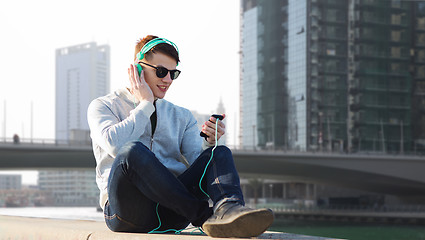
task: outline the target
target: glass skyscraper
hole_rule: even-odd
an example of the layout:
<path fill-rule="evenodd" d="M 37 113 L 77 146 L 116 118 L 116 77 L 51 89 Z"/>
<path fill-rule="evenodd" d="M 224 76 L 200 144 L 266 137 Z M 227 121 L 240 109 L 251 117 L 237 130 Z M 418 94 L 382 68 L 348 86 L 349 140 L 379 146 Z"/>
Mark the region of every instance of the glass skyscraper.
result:
<path fill-rule="evenodd" d="M 425 137 L 425 3 L 412 1 L 354 0 L 343 1 L 335 0 L 298 0 L 276 1 L 243 0 L 241 4 L 242 18 L 242 52 L 241 107 L 242 145 L 250 145 L 254 141 L 246 136 L 252 135 L 254 125 L 257 136 L 256 146 L 289 149 L 329 151 L 405 153 L 403 152 L 424 151 Z M 256 104 L 244 97 L 250 94 L 257 94 Z M 246 79 L 257 77 L 257 86 L 252 86 L 252 81 Z M 256 26 L 256 33 L 248 30 Z M 256 62 L 257 66 L 254 70 L 251 65 Z M 255 104 L 256 114 L 252 113 Z"/>
<path fill-rule="evenodd" d="M 246 147 L 254 146 L 258 144 L 258 139 L 256 131 L 257 123 L 257 101 L 258 97 L 257 88 L 258 82 L 257 59 L 257 25 L 258 19 L 257 8 L 249 8 L 243 14 L 243 30 L 241 38 L 243 42 L 241 51 L 242 53 L 241 62 L 244 62 L 242 76 L 243 82 L 242 96 L 244 104 L 241 106 L 243 115 L 242 114 L 241 128 L 244 129 L 243 136 L 243 146 Z"/>
<path fill-rule="evenodd" d="M 242 19 L 242 58 L 241 111 L 242 141 L 242 146 L 269 146 L 273 147 L 278 146 L 285 145 L 287 137 L 275 133 L 281 133 L 286 134 L 285 128 L 287 123 L 286 116 L 287 107 L 286 102 L 286 87 L 287 79 L 286 67 L 287 61 L 282 54 L 286 52 L 286 47 L 285 43 L 287 34 L 284 30 L 286 18 L 286 1 L 242 1 L 243 16 Z"/>

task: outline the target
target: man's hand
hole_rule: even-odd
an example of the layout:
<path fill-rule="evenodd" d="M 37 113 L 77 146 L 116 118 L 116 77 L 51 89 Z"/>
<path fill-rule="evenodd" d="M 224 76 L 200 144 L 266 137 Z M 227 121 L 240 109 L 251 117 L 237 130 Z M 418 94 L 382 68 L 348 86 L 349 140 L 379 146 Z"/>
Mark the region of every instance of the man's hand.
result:
<path fill-rule="evenodd" d="M 142 69 L 140 78 L 138 72 L 136 65 L 131 64 L 128 70 L 129 79 L 131 84 L 131 88 L 130 91 L 135 98 L 136 98 L 140 101 L 145 100 L 149 101 L 153 103 L 154 101 L 154 96 L 151 89 L 144 79 L 144 73 Z M 137 64 L 139 63 L 134 63 Z"/>
<path fill-rule="evenodd" d="M 207 142 L 211 144 L 215 144 L 215 135 L 216 123 L 217 119 L 213 117 L 209 117 L 211 118 L 202 125 L 202 129 L 201 131 L 205 133 L 208 136 L 206 140 L 207 140 Z M 225 133 L 225 124 L 221 121 L 218 122 L 217 137 L 217 142 Z M 225 114 L 223 114 L 223 119 L 225 118 Z"/>

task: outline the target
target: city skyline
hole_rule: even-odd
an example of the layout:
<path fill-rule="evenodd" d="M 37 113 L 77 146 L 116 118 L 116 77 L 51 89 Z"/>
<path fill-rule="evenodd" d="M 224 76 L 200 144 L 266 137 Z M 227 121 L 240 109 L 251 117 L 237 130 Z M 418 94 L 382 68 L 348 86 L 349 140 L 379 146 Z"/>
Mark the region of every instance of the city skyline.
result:
<path fill-rule="evenodd" d="M 204 50 L 205 49 L 207 50 L 212 49 L 218 46 L 223 47 L 230 47 L 230 44 L 233 50 L 229 51 L 222 55 L 225 56 L 218 59 L 221 59 L 213 63 L 218 63 L 217 65 L 211 64 L 207 61 L 206 60 L 207 64 L 203 63 L 203 61 L 199 61 L 199 60 L 195 62 L 190 59 L 188 60 L 192 61 L 193 65 L 186 64 L 184 60 L 179 66 L 183 67 L 184 66 L 191 67 L 191 69 L 195 69 L 196 67 L 198 68 L 196 69 L 198 76 L 202 76 L 202 78 L 199 78 L 195 75 L 190 75 L 196 77 L 189 77 L 184 79 L 184 81 L 180 81 L 181 79 L 179 78 L 179 84 L 177 84 L 177 82 L 173 85 L 169 94 L 167 94 L 166 99 L 171 101 L 177 104 L 200 113 L 207 114 L 214 112 L 213 110 L 206 111 L 202 107 L 206 106 L 210 109 L 214 109 L 217 105 L 218 102 L 220 97 L 223 97 L 227 113 L 225 114 L 228 116 L 227 121 L 227 136 L 229 141 L 229 145 L 238 143 L 239 138 L 239 134 L 237 132 L 239 122 L 238 120 L 237 113 L 239 112 L 239 108 L 237 108 L 233 107 L 238 105 L 238 97 L 239 93 L 236 78 L 232 78 L 230 79 L 236 80 L 233 82 L 227 81 L 221 81 L 224 79 L 228 79 L 224 77 L 220 77 L 221 76 L 221 70 L 225 69 L 231 71 L 231 72 L 235 71 L 239 71 L 239 65 L 234 63 L 238 62 L 237 60 L 231 63 L 233 64 L 229 66 L 228 65 L 223 63 L 221 60 L 228 57 L 235 57 L 235 59 L 239 58 L 238 50 L 240 49 L 239 42 L 240 41 L 238 41 L 236 45 L 232 45 L 235 43 L 229 44 L 230 43 L 222 40 L 227 38 L 227 36 L 222 38 L 219 37 L 223 35 L 214 35 L 215 36 L 210 39 L 202 39 L 202 42 L 200 41 L 191 41 L 192 45 L 185 45 L 185 41 L 183 40 L 181 41 L 183 46 L 192 46 L 192 47 L 197 46 L 198 48 L 197 54 L 199 54 L 200 50 Z M 11 81 L 9 82 L 5 82 L 6 88 L 3 88 L 0 92 L 1 93 L 0 97 L 0 101 L 3 100 L 3 102 L 0 102 L 0 113 L 4 113 L 4 107 L 3 103 L 6 98 L 7 104 L 7 110 L 6 108 L 8 115 L 7 124 L 7 133 L 6 137 L 11 137 L 13 133 L 9 126 L 12 125 L 14 130 L 15 128 L 16 132 L 19 132 L 24 133 L 19 136 L 26 138 L 30 137 L 27 135 L 33 135 L 33 132 L 35 132 L 34 135 L 35 138 L 39 138 L 36 136 L 45 135 L 49 135 L 51 130 L 50 131 L 51 126 L 54 126 L 54 121 L 53 124 L 49 124 L 51 120 L 48 116 L 52 114 L 51 108 L 49 108 L 49 104 L 51 104 L 49 101 L 41 102 L 42 103 L 49 103 L 44 105 L 42 104 L 40 106 L 40 102 L 35 101 L 30 98 L 35 96 L 39 97 L 38 99 L 44 99 L 50 95 L 48 90 L 44 91 L 45 90 L 40 87 L 34 87 L 35 85 L 30 86 L 35 83 L 28 81 L 27 82 L 23 81 L 23 82 L 30 85 L 26 88 L 22 90 L 25 93 L 25 91 L 35 90 L 39 92 L 42 92 L 44 94 L 24 94 L 20 94 L 19 98 L 12 95 L 16 93 L 14 91 L 10 91 L 4 90 L 5 89 L 9 89 L 6 87 L 11 86 L 17 86 L 19 85 L 15 82 Z M 315 144 L 314 148 L 328 148 L 332 148 L 332 144 L 329 144 L 325 141 L 331 142 L 337 140 L 334 136 L 338 134 L 334 133 L 330 134 L 327 134 L 332 131 L 333 125 L 339 124 L 341 124 L 336 121 L 337 119 L 342 120 L 340 119 L 345 119 L 345 113 L 340 113 L 336 112 L 336 110 L 339 106 L 335 107 L 332 108 L 334 109 L 330 109 L 331 117 L 328 116 L 330 115 L 323 116 L 319 116 L 319 112 L 314 116 L 309 118 L 310 123 L 309 123 L 312 127 L 307 128 L 293 125 L 294 126 L 289 129 L 290 130 L 294 131 L 291 134 L 297 133 L 298 134 L 293 135 L 293 139 L 302 139 L 298 136 L 300 136 L 302 131 L 306 131 L 306 129 L 309 131 L 310 137 L 302 141 L 310 141 L 310 145 Z M 320 50 L 319 55 L 323 58 L 328 58 L 326 61 L 327 66 L 322 66 L 322 70 L 319 67 L 319 71 L 321 71 L 329 72 L 330 70 L 335 71 L 335 69 L 338 70 L 342 67 L 340 62 L 344 62 L 345 61 L 341 61 L 339 62 L 334 60 L 331 58 L 341 57 L 340 54 L 345 48 L 340 46 L 340 44 L 336 44 L 333 42 L 329 42 L 327 43 L 329 46 L 321 44 L 322 45 L 319 45 L 315 42 L 317 37 L 318 36 L 313 36 L 314 34 L 309 33 L 311 32 L 309 28 L 305 27 L 302 24 L 298 26 L 292 26 L 294 27 L 290 30 L 293 36 L 297 35 L 297 37 L 301 37 L 306 34 L 311 34 L 311 46 L 316 51 Z M 119 73 L 115 72 L 115 76 L 121 76 L 117 78 L 114 77 L 114 45 L 110 43 L 109 42 L 111 35 L 105 34 L 104 32 L 98 36 L 102 36 L 100 38 L 96 35 L 92 36 L 92 39 L 99 44 L 103 44 L 104 42 L 98 40 L 106 39 L 105 38 L 106 35 L 107 43 L 112 45 L 111 46 L 112 58 L 111 56 L 112 61 L 111 66 L 112 64 L 111 91 L 112 91 L 118 88 L 125 86 L 127 81 L 126 72 L 122 70 L 126 68 L 125 64 L 122 64 L 122 68 L 120 68 Z M 274 116 L 271 117 L 263 116 L 263 122 L 267 122 L 268 126 L 263 128 L 261 131 L 263 136 L 256 136 L 256 134 L 255 133 L 253 134 L 254 138 L 252 139 L 247 140 L 249 146 L 252 142 L 258 142 L 261 138 L 263 143 L 263 145 L 265 141 L 272 142 L 269 140 L 274 140 L 275 136 L 275 133 L 271 133 L 277 125 L 278 124 L 276 119 L 284 119 L 279 117 Z M 314 84 L 312 81 L 310 85 L 314 87 L 315 88 L 322 88 L 322 91 L 325 90 L 329 92 L 327 95 L 323 95 L 322 97 L 326 97 L 328 102 L 329 101 L 335 101 L 339 103 L 339 104 L 343 103 L 343 101 L 339 101 L 343 98 L 340 93 L 335 93 L 331 92 L 336 90 L 334 89 L 328 88 L 324 86 L 326 85 L 321 86 L 317 84 L 320 84 L 316 82 L 319 80 L 315 79 L 311 79 L 316 81 Z M 225 16 L 229 16 L 236 17 L 232 20 L 234 20 L 232 27 L 236 26 L 237 30 L 234 30 L 231 34 L 232 37 L 229 39 L 235 40 L 239 40 L 238 35 L 239 35 L 239 25 L 238 18 L 235 16 L 239 15 L 239 11 L 238 7 L 239 3 L 235 3 L 237 4 L 231 5 L 235 8 L 231 10 L 234 12 L 226 12 L 230 14 Z M 328 12 L 329 10 L 332 14 L 327 15 L 329 19 L 326 20 L 328 21 L 332 21 L 336 22 L 333 24 L 342 24 L 340 19 L 344 14 L 342 16 L 340 11 L 337 15 L 337 13 L 335 9 L 327 9 Z M 10 68 L 11 69 L 13 70 L 13 61 L 6 61 L 6 60 L 10 60 L 3 56 L 1 58 L 3 65 L 7 66 L 6 70 L 3 70 L 0 74 L 0 79 L 7 79 L 1 75 L 6 76 L 4 73 L 11 72 Z M 404 57 L 404 52 L 406 51 L 395 48 L 390 50 L 393 58 L 396 58 L 400 60 L 391 60 L 395 62 L 401 60 L 405 61 L 403 57 Z M 394 14 L 394 17 L 391 18 L 391 24 L 399 25 L 401 26 L 396 26 L 394 27 L 396 30 L 401 27 L 404 20 L 401 18 L 402 14 Z M 293 92 L 293 94 L 292 98 L 296 100 L 296 99 L 300 99 L 307 100 L 303 102 L 312 101 L 310 100 L 305 98 L 311 97 L 305 93 L 304 92 L 300 94 L 297 92 Z M 217 24 L 223 23 L 222 21 L 218 22 L 218 20 L 209 22 L 209 20 L 205 20 L 205 22 L 202 22 L 203 26 L 201 29 L 204 30 L 209 27 L 214 27 L 212 26 L 218 27 L 214 24 L 218 23 Z M 270 95 L 263 93 L 262 92 L 263 98 L 262 96 L 262 101 L 263 101 L 261 105 L 271 106 L 271 104 L 264 104 L 268 101 L 270 101 Z M 215 7 L 218 9 L 223 9 L 218 6 L 218 5 L 209 3 L 211 4 L 198 4 L 199 9 L 206 9 L 208 5 L 210 7 Z M 255 129 L 255 125 L 251 123 L 251 126 L 248 126 L 247 129 L 248 133 L 252 133 L 253 132 L 260 131 L 258 125 L 256 126 L 257 128 Z M 92 10 L 95 8 L 93 6 L 89 5 L 86 10 L 83 11 L 83 16 L 86 17 L 90 15 L 90 10 Z M 325 81 L 330 83 L 334 83 L 336 81 L 341 78 L 329 77 L 325 78 L 327 79 L 321 79 L 321 81 Z M 89 41 L 83 41 L 77 42 L 73 41 L 73 42 L 66 45 L 57 46 L 55 49 L 71 45 L 82 44 L 85 42 L 91 42 Z M 280 60 L 275 58 L 271 58 L 266 61 L 269 61 L 270 59 L 270 63 L 267 63 L 267 67 L 273 64 L 278 65 L 278 64 Z M 181 38 L 179 39 L 183 39 L 182 35 L 186 35 L 180 31 L 180 35 L 175 32 L 170 32 L 169 31 L 170 36 L 176 36 L 176 39 Z M 0 21 L 2 18 L 6 20 L 5 22 L 7 22 L 12 23 L 13 17 L 9 15 L 5 15 L 7 16 L 0 16 Z M 126 59 L 131 58 L 132 58 L 132 50 L 134 49 L 126 48 L 125 52 L 126 54 Z M 188 94 L 180 94 L 183 92 L 187 92 L 188 90 L 193 93 L 195 97 L 191 98 L 183 98 L 183 95 L 190 95 Z M 330 34 L 331 33 L 336 33 L 334 32 L 340 29 L 338 28 L 327 28 L 327 31 L 331 32 L 327 34 L 327 35 L 332 37 L 334 35 Z M 374 19 L 369 16 L 362 16 L 361 20 L 362 19 L 365 18 L 367 23 L 367 21 L 379 21 L 379 19 Z M 17 35 L 22 35 L 22 34 L 21 30 L 11 29 L 14 27 L 6 26 L 5 29 L 8 30 L 14 30 L 11 32 L 16 32 L 21 33 Z M 288 70 L 293 73 L 296 72 L 304 72 L 302 71 L 298 71 L 298 70 L 294 68 L 290 68 L 286 69 L 285 68 L 281 71 L 288 71 Z M 400 38 L 401 35 L 396 33 L 399 31 L 395 31 L 391 36 L 392 39 L 396 39 Z M 212 39 L 220 39 L 220 40 L 222 44 L 217 44 L 213 41 L 209 42 L 209 44 L 206 43 Z M 211 61 L 217 57 L 213 54 L 207 54 L 208 59 L 209 61 L 211 57 Z M 264 90 L 267 89 L 273 89 L 273 87 L 270 87 L 270 84 L 262 84 L 266 87 L 261 88 Z M 364 48 L 366 49 L 356 49 L 356 54 L 362 53 L 362 51 L 366 51 L 368 49 Z M 181 44 L 177 41 L 175 41 L 173 37 L 168 37 L 169 35 L 162 35 L 158 34 L 156 35 L 163 36 L 168 36 L 166 37 L 172 39 L 179 45 Z M 48 88 L 53 87 L 48 84 L 42 84 L 40 85 L 44 88 Z M 161 26 L 164 26 L 164 29 L 173 29 L 163 23 L 160 23 Z M 204 79 L 203 76 L 209 77 L 213 76 L 212 77 L 213 80 L 209 81 Z M 293 85 L 299 84 L 299 82 L 295 82 L 293 77 L 290 84 Z M 199 99 L 209 99 L 206 101 L 193 101 L 193 99 L 194 98 Z M 402 65 L 399 64 L 392 64 L 391 67 L 398 68 Z M 270 71 L 261 70 L 258 74 L 270 73 Z M 314 16 L 311 21 L 311 26 L 315 27 L 316 21 L 313 21 Z M 392 124 L 395 125 L 392 121 L 392 118 L 385 124 L 390 125 Z M 218 78 L 213 78 L 216 76 L 213 74 L 205 74 L 210 72 L 215 73 L 219 76 Z M 30 123 L 28 119 L 32 118 L 31 119 L 35 118 L 34 119 L 34 124 Z M 213 70 L 218 69 L 217 71 L 207 71 L 209 67 L 213 68 Z M 289 57 L 294 56 L 298 56 L 298 54 L 294 54 L 290 52 Z M 0 117 L 0 124 L 2 124 L 3 126 L 4 120 L 3 122 L 3 117 Z M 363 139 L 361 145 L 359 143 L 358 145 L 363 147 L 365 146 L 364 141 Z M 344 135 L 344 131 L 340 131 L 339 135 L 343 136 Z M 112 11 L 110 6 L 102 6 L 107 8 L 109 7 L 108 11 Z M 317 63 L 317 59 L 312 58 L 312 62 Z M 17 42 L 19 43 L 23 43 L 22 39 L 18 39 Z M 89 21 L 85 23 L 88 25 L 94 24 Z M 401 137 L 402 141 L 403 141 L 407 142 L 406 138 Z M 296 42 L 304 46 L 300 41 L 293 41 L 291 42 Z M 372 140 L 369 139 L 369 145 L 372 146 Z M 375 149 L 375 144 L 375 140 L 373 140 L 373 149 Z M 41 50 L 39 49 L 34 50 L 40 54 Z M 40 116 L 40 112 L 44 113 L 48 113 L 45 115 Z M 400 124 L 392 128 L 400 129 L 399 128 Z M 16 57 L 11 55 L 6 55 L 8 56 L 13 60 L 13 57 Z M 378 99 L 374 102 L 382 102 L 381 99 Z M 12 116 L 8 116 L 10 115 L 10 111 L 17 113 L 15 114 L 12 113 Z M 319 36 L 318 37 L 323 39 L 324 38 L 323 34 Z M 129 35 L 134 35 L 133 32 L 129 31 L 132 33 L 126 33 Z M 361 147 L 355 146 L 354 145 L 354 149 L 358 149 Z M 211 93 L 209 94 L 205 94 L 205 91 L 209 91 Z M 333 136 L 326 139 L 326 135 L 328 135 Z M 336 8 L 337 9 L 341 6 L 340 2 Z M 82 24 L 83 28 L 81 29 L 86 30 L 85 27 L 84 29 L 85 24 Z M 254 40 L 253 44 L 258 45 L 256 44 L 260 44 L 260 42 L 256 43 Z M 170 2 L 170 6 L 174 6 L 174 3 Z M 204 24 L 207 23 L 215 23 L 212 25 Z M 7 44 L 5 44 L 0 47 L 4 47 L 6 51 L 5 45 L 7 46 Z M 120 62 L 121 65 L 122 61 L 120 61 L 116 60 L 115 63 Z M 379 85 L 379 81 L 378 80 L 375 84 L 375 85 Z M 255 96 L 250 98 L 252 99 L 253 98 L 258 98 L 259 96 Z M 200 108 L 196 108 L 197 105 L 203 106 Z M 378 128 L 374 127 L 374 131 L 379 130 Z M 258 49 L 253 48 L 252 51 L 257 51 Z M 199 87 L 200 90 L 194 88 L 194 86 Z M 232 101 L 229 101 L 229 96 L 233 99 Z M 37 107 L 38 109 L 42 108 L 42 111 L 37 111 Z M 383 124 L 381 119 L 381 123 L 378 127 L 382 126 Z M 283 134 L 290 134 L 290 132 L 288 130 L 287 132 Z M 263 31 L 265 30 L 260 28 L 258 31 Z M 214 33 L 217 34 L 219 33 L 222 34 L 222 33 L 218 31 Z M 288 61 L 293 65 L 294 61 Z M 63 42 L 71 41 L 72 40 L 66 39 L 67 40 Z M 313 90 L 317 93 L 317 90 L 313 88 L 312 92 Z M 41 123 L 42 121 L 43 125 L 40 124 L 40 118 L 41 120 L 42 118 Z M 223 27 L 220 29 L 222 30 L 227 29 Z M 274 76 L 271 76 L 266 79 L 270 79 Z M 365 90 L 370 91 L 370 90 L 366 88 L 362 90 Z M 227 95 L 220 95 L 226 92 Z M 183 22 L 189 20 L 185 19 L 187 20 L 180 20 Z M 57 37 L 52 35 L 52 38 L 57 38 Z M 248 57 L 244 53 L 243 57 Z M 39 78 L 33 77 L 31 79 L 37 79 Z M 377 142 L 377 148 L 381 146 L 378 146 L 379 142 Z M 115 29 L 119 29 L 114 24 L 115 28 Z M 396 143 L 397 147 L 401 144 Z M 70 7 L 72 9 L 76 10 L 76 8 Z M 36 62 L 30 62 L 35 64 L 38 62 L 34 61 Z M 355 67 L 361 67 L 363 66 L 359 65 Z M 29 72 L 38 72 L 33 70 Z M 334 86 L 333 84 L 329 84 L 329 86 Z M 379 137 L 377 134 L 379 134 L 379 131 L 375 135 Z M 360 142 L 358 137 L 356 141 Z M 3 11 L 5 10 L 0 10 L 0 14 Z M 192 50 L 190 47 L 188 48 L 188 50 Z M 217 92 L 221 94 L 215 94 L 213 94 Z M 1 99 L 4 95 L 5 99 Z M 217 102 L 215 102 L 214 98 L 216 98 Z M 204 103 L 208 101 L 208 105 Z M 248 119 L 244 119 L 244 123 Z M 70 23 L 65 21 L 65 23 L 70 24 Z M 120 53 L 121 54 L 123 54 L 119 56 L 124 56 L 124 54 Z M 34 56 L 42 56 L 39 54 L 37 55 Z M 186 73 L 183 69 L 183 73 L 186 74 Z M 15 119 L 14 116 L 19 116 Z M 282 7 L 280 11 L 284 10 Z M 19 45 L 14 45 L 12 44 L 12 46 L 17 46 Z M 39 75 L 33 74 L 37 77 Z M 185 89 L 183 90 L 176 90 L 178 89 Z M 378 119 L 377 117 L 374 121 L 377 122 L 376 119 Z M 48 126 L 46 127 L 39 127 L 41 126 Z M 196 13 L 199 14 L 200 10 Z M 196 66 L 199 66 L 202 65 L 202 67 L 198 67 Z M 236 77 L 239 74 L 237 73 L 236 73 Z M 8 98 L 7 97 L 7 96 L 13 96 Z M 168 12 L 168 9 L 164 10 Z M 96 20 L 92 20 L 96 22 L 98 21 Z M 285 27 L 283 23 L 282 27 Z M 126 32 L 123 29 L 122 32 Z M 133 38 L 137 40 L 137 37 Z M 182 49 L 182 46 L 178 48 Z M 366 57 L 370 58 L 370 55 Z M 199 64 L 200 62 L 200 65 L 196 65 L 194 64 Z M 180 82 L 184 82 L 181 85 Z M 211 84 L 212 81 L 215 84 Z M 24 83 L 23 86 L 27 86 Z M 339 96 L 339 98 L 336 98 L 336 96 Z M 340 99 L 337 101 L 334 99 Z M 34 111 L 33 111 L 33 107 L 31 106 L 34 106 Z M 33 112 L 35 116 L 33 118 Z M 361 120 L 359 116 L 357 118 Z M 269 47 L 267 48 L 274 49 L 270 47 Z M 190 74 L 194 73 L 195 72 L 191 72 Z M 275 101 L 278 102 L 283 102 L 281 101 Z M 28 65 L 29 67 L 33 65 Z M 331 73 L 329 75 L 333 74 L 335 73 Z M 239 76 L 237 78 L 239 81 Z M 219 26 L 224 26 L 225 25 L 221 25 Z M 216 89 L 220 89 L 221 90 L 216 90 Z M 366 131 L 369 132 L 373 132 L 371 131 Z M 302 15 L 298 15 L 296 16 L 300 16 Z M 334 41 L 338 41 L 340 40 L 336 40 Z M 183 53 L 183 49 L 181 52 Z M 202 81 L 198 80 L 202 79 Z M 11 88 L 15 88 L 17 87 L 13 87 Z M 379 139 L 376 141 L 380 141 Z M 301 8 L 303 9 L 302 5 Z M 165 30 L 161 30 L 164 31 L 165 33 Z M 192 53 L 195 52 L 194 50 Z M 419 53 L 418 56 L 420 57 Z M 360 114 L 355 115 L 359 115 L 360 117 Z M 400 134 L 396 135 L 399 136 Z M 403 149 L 402 147 L 399 148 Z M 62 40 L 66 38 L 61 39 Z M 11 42 L 8 43 L 12 43 L 12 41 Z M 26 77 L 25 80 L 27 80 Z M 60 6 L 55 6 L 58 7 Z M 25 16 L 28 17 L 30 16 Z M 236 22 L 237 24 L 234 23 Z M 286 44 L 288 43 L 287 41 Z M 199 45 L 194 45 L 197 44 Z M 375 56 L 378 57 L 380 56 Z M 124 58 L 119 58 L 122 59 Z M 381 66 L 376 66 L 379 67 Z M 315 68 L 310 68 L 313 69 Z M 191 81 L 194 80 L 196 81 Z M 18 84 L 21 85 L 23 84 Z M 205 88 L 206 90 L 204 91 Z M 230 92 L 229 94 L 227 93 Z M 21 95 L 23 96 L 22 98 Z M 40 95 L 42 96 L 37 96 Z M 299 104 L 301 103 L 296 103 Z M 318 103 L 313 103 L 316 104 Z M 190 107 L 193 106 L 195 107 Z M 348 111 L 351 112 L 353 111 Z M 319 119 L 322 118 L 324 119 Z M 33 126 L 35 127 L 30 127 Z M 406 135 L 406 130 L 405 133 Z M 30 134 L 28 133 L 31 132 Z M 338 148 L 337 146 L 336 149 Z"/>

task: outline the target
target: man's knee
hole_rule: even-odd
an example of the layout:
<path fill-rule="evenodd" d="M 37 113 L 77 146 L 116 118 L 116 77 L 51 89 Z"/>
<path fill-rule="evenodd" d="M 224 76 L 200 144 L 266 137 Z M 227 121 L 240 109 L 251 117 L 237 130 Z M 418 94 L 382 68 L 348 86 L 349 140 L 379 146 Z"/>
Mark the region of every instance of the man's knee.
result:
<path fill-rule="evenodd" d="M 137 164 L 143 164 L 144 160 L 148 158 L 144 156 L 150 155 L 154 155 L 153 154 L 144 144 L 139 141 L 132 141 L 127 143 L 119 150 L 119 151 L 115 159 L 119 159 L 120 161 L 124 161 L 128 164 L 131 165 L 135 162 L 132 161 L 135 161 L 139 163 Z"/>
<path fill-rule="evenodd" d="M 218 157 L 216 158 L 225 159 L 232 158 L 232 153 L 230 149 L 226 146 L 222 145 L 219 146 L 218 145 L 214 151 L 214 156 Z"/>
<path fill-rule="evenodd" d="M 224 145 L 220 145 L 219 147 L 218 145 L 214 151 L 220 152 L 224 154 L 232 154 L 231 150 L 226 146 Z"/>

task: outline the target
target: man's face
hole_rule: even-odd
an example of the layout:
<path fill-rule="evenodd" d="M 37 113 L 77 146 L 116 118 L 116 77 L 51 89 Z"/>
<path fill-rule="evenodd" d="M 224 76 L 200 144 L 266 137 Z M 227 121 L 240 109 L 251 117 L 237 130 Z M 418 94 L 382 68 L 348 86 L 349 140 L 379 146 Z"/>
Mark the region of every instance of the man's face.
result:
<path fill-rule="evenodd" d="M 156 74 L 156 69 L 146 65 L 142 64 L 144 75 L 145 80 L 151 89 L 156 100 L 157 98 L 161 99 L 164 98 L 166 93 L 171 85 L 173 81 L 170 76 L 170 72 L 163 78 L 158 78 Z M 176 69 L 176 62 L 173 58 L 159 52 L 153 54 L 149 61 L 143 59 L 142 61 L 147 63 L 156 67 L 160 67 L 161 66 L 167 68 L 168 70 L 172 70 Z"/>

